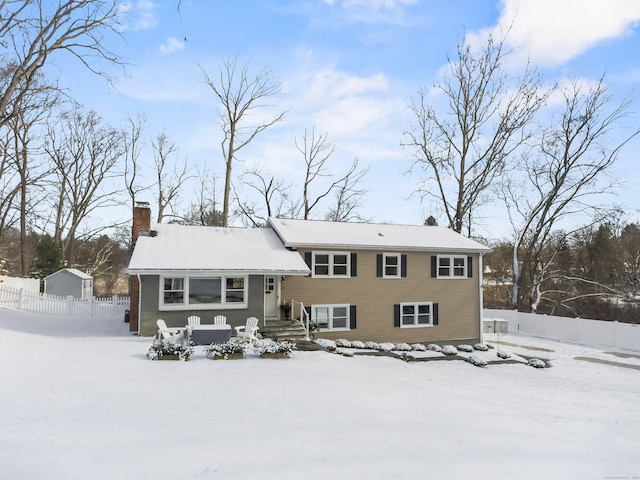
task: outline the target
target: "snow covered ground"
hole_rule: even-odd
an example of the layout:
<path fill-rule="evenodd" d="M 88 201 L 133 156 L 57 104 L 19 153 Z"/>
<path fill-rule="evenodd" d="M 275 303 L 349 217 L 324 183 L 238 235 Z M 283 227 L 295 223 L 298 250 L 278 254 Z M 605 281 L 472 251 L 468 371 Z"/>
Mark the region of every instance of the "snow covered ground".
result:
<path fill-rule="evenodd" d="M 502 348 L 515 354 L 549 360 L 552 368 L 536 369 L 523 364 L 476 367 L 464 361 L 407 362 L 387 357 L 361 356 L 349 357 L 321 352 L 299 352 L 289 360 L 267 360 L 251 356 L 237 361 L 207 360 L 200 349 L 190 362 L 149 361 L 144 355 L 151 340 L 130 335 L 121 320 L 57 318 L 0 308 L 0 477 L 10 479 L 110 479 L 422 479 L 573 479 L 640 478 L 640 357 L 617 356 L 599 349 L 510 335 L 501 336 Z M 574 359 L 578 357 L 615 362 L 637 368 Z"/>

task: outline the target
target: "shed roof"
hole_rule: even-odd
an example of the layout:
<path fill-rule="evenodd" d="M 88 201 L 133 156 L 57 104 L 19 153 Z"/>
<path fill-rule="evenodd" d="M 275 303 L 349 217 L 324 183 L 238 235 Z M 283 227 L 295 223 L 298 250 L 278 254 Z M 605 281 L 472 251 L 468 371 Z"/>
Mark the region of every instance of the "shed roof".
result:
<path fill-rule="evenodd" d="M 89 275 L 77 269 L 71 268 L 63 268 L 45 277 L 45 280 L 57 275 L 61 273 L 61 272 L 65 272 L 82 279 L 91 279 L 93 278 Z"/>
<path fill-rule="evenodd" d="M 334 248 L 381 249 L 407 251 L 418 251 L 482 253 L 489 252 L 489 248 L 448 228 L 432 226 L 335 222 L 308 220 L 295 220 L 270 218 L 269 223 L 288 248 Z"/>
<path fill-rule="evenodd" d="M 273 230 L 268 228 L 231 228 L 166 224 L 158 224 L 152 227 L 156 236 L 142 236 L 138 238 L 128 269 L 129 273 L 150 273 L 166 271 L 213 271 L 255 273 L 293 274 L 307 275 L 310 271 L 298 253 L 287 250 Z"/>

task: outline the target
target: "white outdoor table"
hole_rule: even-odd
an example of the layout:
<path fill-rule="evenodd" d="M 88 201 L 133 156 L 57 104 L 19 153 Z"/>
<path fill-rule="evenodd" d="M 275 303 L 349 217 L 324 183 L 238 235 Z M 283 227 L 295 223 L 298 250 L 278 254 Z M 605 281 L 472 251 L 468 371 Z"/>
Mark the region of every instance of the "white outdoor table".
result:
<path fill-rule="evenodd" d="M 212 343 L 223 343 L 229 341 L 231 337 L 231 326 L 227 324 L 223 325 L 216 325 L 205 324 L 189 327 L 191 339 L 195 345 L 208 345 Z"/>

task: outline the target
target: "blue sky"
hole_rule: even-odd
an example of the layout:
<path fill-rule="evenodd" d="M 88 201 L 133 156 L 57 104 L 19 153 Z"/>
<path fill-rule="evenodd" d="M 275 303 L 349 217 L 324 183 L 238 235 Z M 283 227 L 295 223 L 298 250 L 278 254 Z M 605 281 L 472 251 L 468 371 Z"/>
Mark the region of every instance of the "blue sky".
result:
<path fill-rule="evenodd" d="M 512 24 L 509 40 L 514 50 L 511 57 L 515 67 L 526 57 L 542 71 L 548 84 L 569 76 L 596 81 L 604 72 L 614 95 L 633 95 L 634 105 L 629 127 L 640 127 L 640 104 L 637 87 L 640 83 L 640 2 L 636 0 L 450 0 L 338 0 L 262 1 L 182 0 L 179 12 L 175 0 L 129 0 L 128 9 L 129 24 L 124 33 L 125 42 L 114 40 L 113 48 L 130 65 L 113 87 L 65 60 L 60 66 L 61 79 L 72 86 L 72 95 L 115 125 L 142 111 L 148 116 L 147 143 L 163 130 L 180 149 L 180 159 L 186 159 L 193 171 L 206 164 L 219 175 L 221 192 L 224 171 L 220 147 L 220 129 L 213 93 L 203 82 L 199 65 L 212 75 L 216 75 L 221 57 L 238 53 L 242 59 L 252 58 L 254 68 L 270 67 L 274 78 L 283 84 L 285 95 L 277 99 L 278 107 L 289 110 L 284 121 L 259 136 L 243 154 L 234 172 L 238 174 L 256 162 L 269 174 L 286 177 L 299 190 L 303 163 L 293 141 L 302 137 L 305 127 L 325 132 L 338 149 L 332 158 L 336 174 L 348 166 L 355 157 L 370 170 L 365 182 L 368 191 L 361 214 L 376 221 L 411 224 L 420 223 L 437 208 L 410 197 L 416 180 L 404 174 L 410 166 L 410 154 L 401 147 L 402 129 L 408 126 L 407 104 L 421 85 L 431 86 L 463 37 L 480 38 L 490 31 L 500 31 Z M 627 206 L 631 221 L 637 221 L 640 200 L 637 158 L 640 142 L 635 141 L 624 150 L 611 174 L 627 183 L 610 201 Z M 476 232 L 487 237 L 509 236 L 508 218 L 499 207 L 484 208 Z M 151 165 L 151 149 L 145 151 L 145 164 Z M 183 202 L 188 203 L 191 191 L 184 191 Z M 130 214 L 124 208 L 120 215 L 126 219 Z"/>

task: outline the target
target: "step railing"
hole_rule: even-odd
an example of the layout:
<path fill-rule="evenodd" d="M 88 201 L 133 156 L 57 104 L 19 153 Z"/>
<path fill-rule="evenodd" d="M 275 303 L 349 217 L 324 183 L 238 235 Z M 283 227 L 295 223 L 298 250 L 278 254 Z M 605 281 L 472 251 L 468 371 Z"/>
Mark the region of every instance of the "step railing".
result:
<path fill-rule="evenodd" d="M 296 320 L 301 324 L 304 329 L 305 333 L 305 340 L 310 341 L 310 331 L 309 327 L 310 321 L 309 314 L 305 308 L 303 303 L 291 299 L 291 311 L 292 319 Z M 299 315 L 300 316 L 296 317 L 296 308 L 299 308 Z"/>

